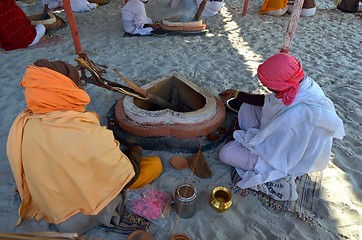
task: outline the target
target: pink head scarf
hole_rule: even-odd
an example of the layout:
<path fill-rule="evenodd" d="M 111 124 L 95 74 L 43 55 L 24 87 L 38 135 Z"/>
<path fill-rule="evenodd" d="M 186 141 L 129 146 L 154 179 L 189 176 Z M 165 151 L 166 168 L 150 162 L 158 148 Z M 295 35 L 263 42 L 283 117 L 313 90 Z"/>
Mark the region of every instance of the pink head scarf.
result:
<path fill-rule="evenodd" d="M 282 98 L 282 102 L 286 105 L 290 105 L 293 101 L 298 92 L 299 83 L 304 77 L 304 71 L 302 67 L 300 62 L 294 57 L 286 53 L 279 53 L 272 56 L 259 66 L 257 72 L 259 80 L 263 83 L 263 85 L 272 90 L 277 92 L 276 97 L 278 98 Z"/>

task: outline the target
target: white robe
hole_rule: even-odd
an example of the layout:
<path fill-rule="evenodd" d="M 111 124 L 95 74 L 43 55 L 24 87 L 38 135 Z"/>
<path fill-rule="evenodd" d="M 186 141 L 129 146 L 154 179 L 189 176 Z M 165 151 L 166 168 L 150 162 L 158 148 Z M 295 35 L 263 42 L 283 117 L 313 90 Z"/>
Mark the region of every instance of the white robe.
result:
<path fill-rule="evenodd" d="M 223 2 L 215 1 L 208 1 L 206 4 L 205 9 L 203 11 L 201 16 L 205 17 L 209 17 L 217 15 L 223 6 L 224 4 Z M 195 0 L 198 7 L 201 4 L 202 0 Z"/>
<path fill-rule="evenodd" d="M 138 0 L 129 0 L 125 6 L 121 9 L 120 15 L 123 23 L 124 31 L 131 34 L 149 35 L 153 29 L 154 28 L 148 27 L 144 28 L 144 24 L 151 24 L 152 20 L 148 17 L 147 16 L 144 4 L 142 1 Z"/>
<path fill-rule="evenodd" d="M 71 7 L 73 12 L 84 12 L 92 10 L 96 8 L 97 8 L 97 4 L 88 2 L 87 0 L 70 0 Z M 42 0 L 42 4 L 48 4 L 49 9 L 55 9 L 61 7 L 63 7 L 63 1 L 61 0 Z"/>
<path fill-rule="evenodd" d="M 342 120 L 337 115 L 332 102 L 324 94 L 322 90 L 315 81 L 307 76 L 300 84 L 299 91 L 293 103 L 289 106 L 284 105 L 281 99 L 276 98 L 274 94 L 270 94 L 266 96 L 264 105 L 262 109 L 262 113 L 260 129 L 254 128 L 250 128 L 246 130 L 238 130 L 234 132 L 234 139 L 259 157 L 253 170 L 236 169 L 241 178 L 237 185 L 243 189 L 290 176 L 299 176 L 309 173 L 325 169 L 330 159 L 333 138 L 342 139 L 345 134 Z"/>

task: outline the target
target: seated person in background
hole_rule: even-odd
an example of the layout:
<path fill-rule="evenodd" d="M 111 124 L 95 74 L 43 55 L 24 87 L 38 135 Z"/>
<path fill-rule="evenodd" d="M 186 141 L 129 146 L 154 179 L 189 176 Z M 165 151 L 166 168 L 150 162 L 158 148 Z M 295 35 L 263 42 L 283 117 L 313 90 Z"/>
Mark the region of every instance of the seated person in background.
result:
<path fill-rule="evenodd" d="M 149 0 L 129 0 L 121 10 L 120 15 L 123 23 L 123 27 L 125 32 L 133 35 L 150 35 L 155 29 L 159 29 L 158 23 L 153 24 L 152 20 L 147 16 L 146 12 L 145 5 Z"/>
<path fill-rule="evenodd" d="M 337 9 L 343 12 L 353 13 L 358 12 L 362 12 L 362 0 L 339 0 L 339 4 L 337 5 Z"/>
<path fill-rule="evenodd" d="M 220 14 L 221 8 L 222 8 L 224 4 L 222 0 L 208 0 L 206 4 L 205 8 L 202 13 L 201 16 L 204 17 L 209 17 L 217 15 L 219 12 Z M 197 6 L 200 6 L 200 3 L 203 1 L 201 0 L 196 0 Z"/>
<path fill-rule="evenodd" d="M 242 92 L 237 93 L 237 99 L 242 102 L 238 115 L 238 121 L 240 129 L 233 132 L 234 141 L 229 142 L 220 149 L 219 156 L 220 160 L 236 169 L 241 179 L 236 185 L 243 189 L 254 188 L 270 195 L 277 200 L 294 200 L 298 197 L 295 188 L 291 195 L 289 190 L 278 195 L 274 193 L 273 184 L 266 184 L 269 182 L 287 179 L 284 185 L 295 184 L 291 179 L 309 173 L 325 169 L 330 159 L 333 138 L 342 139 L 345 134 L 342 120 L 337 115 L 332 101 L 326 97 L 319 85 L 311 78 L 305 74 L 300 62 L 294 57 L 285 53 L 279 53 L 269 58 L 257 68 L 258 77 L 262 84 L 272 92 L 266 95 L 255 95 Z M 230 89 L 219 94 L 224 100 L 230 98 L 234 91 Z"/>
<path fill-rule="evenodd" d="M 172 0 L 171 3 L 171 8 L 173 9 L 177 9 L 181 11 L 190 11 L 190 15 L 194 16 L 198 8 L 203 0 Z M 224 4 L 222 0 L 208 0 L 203 11 L 201 15 L 203 17 L 209 17 L 217 15 L 221 10 Z"/>
<path fill-rule="evenodd" d="M 7 145 L 7 154 L 22 202 L 19 209 L 19 217 L 18 224 L 27 219 L 44 220 L 55 225 L 59 232 L 75 232 L 81 234 L 101 224 L 108 226 L 117 225 L 113 220 L 122 213 L 123 205 L 122 190 L 129 188 L 137 188 L 145 186 L 158 177 L 162 171 L 161 159 L 154 156 L 141 158 L 141 147 L 132 147 L 123 153 L 120 149 L 119 142 L 115 140 L 112 132 L 101 125 L 96 112 L 89 112 L 85 110 L 86 106 L 90 101 L 90 97 L 80 86 L 80 79 L 76 68 L 63 61 L 49 61 L 45 59 L 41 59 L 28 66 L 20 85 L 25 88 L 25 98 L 28 108 L 19 114 L 12 126 L 9 133 Z"/>
<path fill-rule="evenodd" d="M 0 48 L 7 50 L 13 50 L 21 48 L 25 48 L 37 44 L 44 35 L 46 30 L 44 25 L 40 24 L 36 25 L 35 27 L 31 25 L 31 22 L 23 11 L 15 2 L 15 0 L 0 0 Z"/>
<path fill-rule="evenodd" d="M 313 16 L 315 14 L 316 10 L 316 5 L 315 0 L 304 0 L 304 1 L 300 15 L 301 16 L 306 17 Z M 289 0 L 288 3 L 288 12 L 291 13 L 293 12 L 293 5 L 295 1 L 296 0 Z"/>
<path fill-rule="evenodd" d="M 266 14 L 274 16 L 280 16 L 284 15 L 287 12 L 288 8 L 288 4 L 287 6 L 288 0 L 265 0 L 261 8 L 260 14 Z"/>
<path fill-rule="evenodd" d="M 35 6 L 36 0 L 16 0 L 17 5 L 20 7 L 28 7 Z"/>
<path fill-rule="evenodd" d="M 97 8 L 98 5 L 96 3 L 90 2 L 86 0 L 70 0 L 70 2 L 72 9 L 73 12 L 84 12 L 92 10 Z M 62 8 L 63 6 L 63 1 L 61 0 L 42 0 L 43 5 L 48 4 L 49 9 L 53 9 Z"/>

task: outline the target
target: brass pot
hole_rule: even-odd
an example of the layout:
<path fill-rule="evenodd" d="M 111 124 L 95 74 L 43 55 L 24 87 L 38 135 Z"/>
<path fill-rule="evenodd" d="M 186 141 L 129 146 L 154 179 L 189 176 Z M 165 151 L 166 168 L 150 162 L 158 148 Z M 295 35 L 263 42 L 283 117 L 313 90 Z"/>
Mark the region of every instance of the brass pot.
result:
<path fill-rule="evenodd" d="M 183 234 L 174 234 L 173 236 L 172 234 L 171 240 L 189 240 L 191 239 L 187 236 Z"/>
<path fill-rule="evenodd" d="M 222 186 L 218 186 L 213 189 L 210 198 L 210 204 L 212 208 L 218 212 L 224 212 L 230 208 L 232 204 L 232 195 L 231 191 L 227 188 Z"/>

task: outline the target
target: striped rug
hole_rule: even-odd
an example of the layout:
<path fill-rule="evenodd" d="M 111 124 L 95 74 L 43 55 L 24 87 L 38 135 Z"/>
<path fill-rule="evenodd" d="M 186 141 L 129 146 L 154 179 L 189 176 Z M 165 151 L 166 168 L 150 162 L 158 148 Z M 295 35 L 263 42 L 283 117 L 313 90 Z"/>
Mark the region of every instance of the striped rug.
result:
<path fill-rule="evenodd" d="M 251 195 L 257 197 L 263 206 L 280 211 L 285 211 L 291 213 L 293 217 L 306 221 L 313 225 L 318 224 L 316 217 L 317 211 L 317 207 L 319 199 L 320 188 L 322 177 L 322 171 L 315 172 L 310 174 L 306 174 L 296 179 L 296 186 L 298 195 L 298 199 L 295 201 L 279 201 L 275 200 L 262 192 L 249 189 L 240 189 L 236 184 L 240 181 L 240 177 L 234 168 L 231 174 L 232 187 L 232 191 L 236 194 L 242 196 Z"/>

